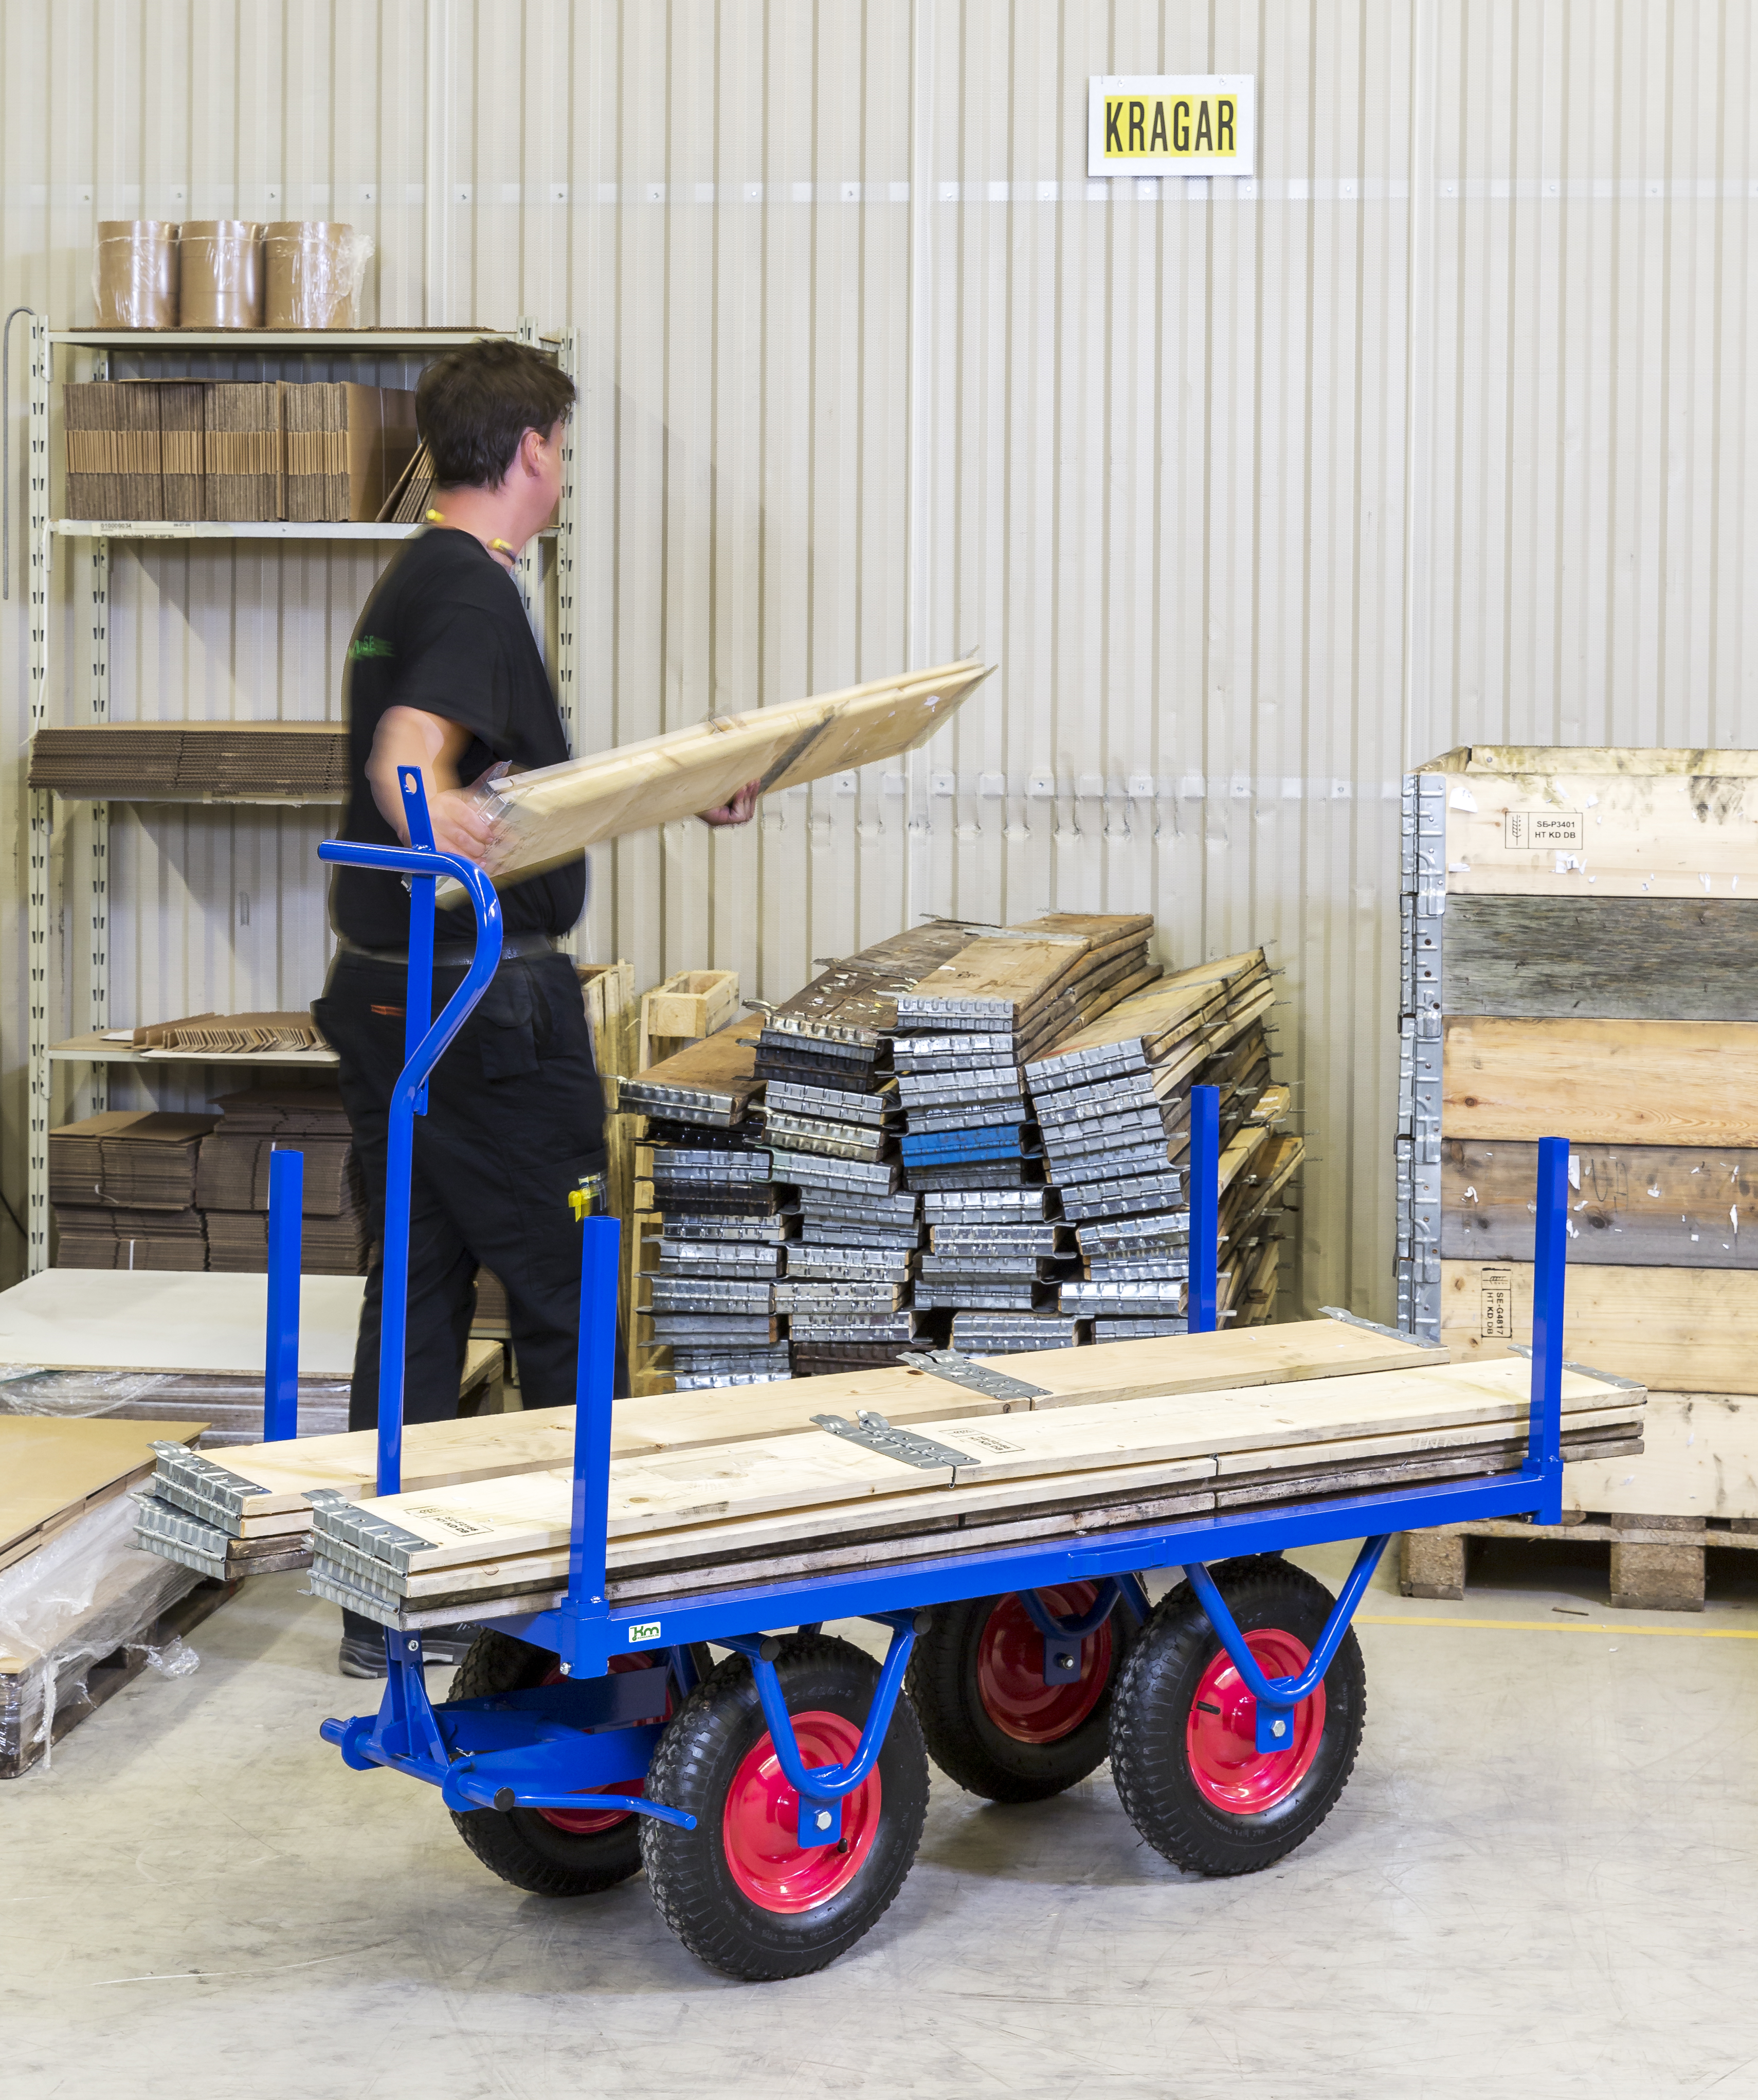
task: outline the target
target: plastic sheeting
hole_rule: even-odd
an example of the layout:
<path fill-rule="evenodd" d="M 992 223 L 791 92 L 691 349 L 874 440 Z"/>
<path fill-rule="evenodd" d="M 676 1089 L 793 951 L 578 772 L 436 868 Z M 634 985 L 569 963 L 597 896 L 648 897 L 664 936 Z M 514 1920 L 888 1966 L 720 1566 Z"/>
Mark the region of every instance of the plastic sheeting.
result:
<path fill-rule="evenodd" d="M 200 1665 L 197 1652 L 177 1637 L 156 1646 L 148 1637 L 156 1619 L 200 1580 L 194 1572 L 138 1550 L 134 1544 L 136 1508 L 126 1493 L 77 1518 L 44 1545 L 0 1573 L 0 1773 L 13 1774 L 38 1761 L 51 1761 L 56 1714 L 86 1699 L 92 1668 L 119 1649 L 143 1652 L 148 1665 L 170 1676 L 185 1675 Z"/>

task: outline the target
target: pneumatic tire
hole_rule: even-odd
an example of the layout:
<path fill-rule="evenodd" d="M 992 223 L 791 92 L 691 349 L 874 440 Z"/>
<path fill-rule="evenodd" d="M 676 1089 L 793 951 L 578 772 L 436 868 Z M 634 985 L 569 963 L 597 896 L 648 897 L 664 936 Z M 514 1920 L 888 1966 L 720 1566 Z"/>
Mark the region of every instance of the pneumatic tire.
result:
<path fill-rule="evenodd" d="M 998 1803 L 1021 1803 L 1047 1798 L 1073 1785 L 1095 1769 L 1108 1754 L 1113 1693 L 1135 1638 L 1135 1621 L 1121 1601 L 1104 1625 L 1082 1644 L 1082 1673 L 1077 1681 L 1051 1686 L 1043 1683 L 1043 1642 L 1016 1595 L 1008 1593 L 936 1608 L 913 1652 L 907 1683 L 931 1758 L 958 1786 Z M 1048 1609 L 1062 1619 L 1077 1618 L 1091 1608 L 1099 1592 L 1092 1583 L 1070 1583 L 1039 1593 Z"/>
<path fill-rule="evenodd" d="M 649 1775 L 653 1797 L 698 1818 L 693 1832 L 645 1816 L 640 1838 L 651 1891 L 663 1917 L 684 1944 L 705 1964 L 739 1980 L 776 1980 L 822 1970 L 866 1935 L 891 1904 L 912 1865 L 926 1817 L 929 1774 L 920 1731 L 908 1699 L 900 1696 L 877 1763 L 867 1780 L 842 1802 L 842 1841 L 835 1848 L 799 1846 L 796 1798 L 779 1773 L 750 1662 L 736 1654 L 723 1661 L 680 1708 L 662 1739 Z M 774 1667 L 808 1766 L 847 1762 L 859 1740 L 879 1679 L 879 1665 L 862 1651 L 840 1639 L 812 1634 L 786 1639 Z"/>
<path fill-rule="evenodd" d="M 1140 1835 L 1177 1867 L 1213 1877 L 1258 1872 L 1289 1854 L 1320 1825 L 1340 1796 L 1355 1762 L 1365 1720 L 1365 1670 L 1354 1631 L 1347 1632 L 1320 1686 L 1293 1713 L 1293 1748 L 1263 1754 L 1254 1749 L 1255 1704 L 1241 1683 L 1193 1590 L 1181 1584 L 1152 1613 L 1123 1673 L 1113 1702 L 1112 1771 L 1124 1809 Z M 1259 1560 L 1211 1572 L 1260 1668 L 1271 1678 L 1297 1676 L 1316 1645 L 1334 1600 L 1315 1579 L 1284 1564 Z"/>
<path fill-rule="evenodd" d="M 480 1862 L 502 1879 L 527 1893 L 551 1897 L 572 1897 L 603 1892 L 632 1877 L 641 1868 L 640 1817 L 631 1811 L 555 1811 L 517 1807 L 506 1811 L 487 1808 L 449 1812 L 464 1842 Z M 555 1682 L 561 1674 L 557 1655 L 491 1628 L 480 1632 L 455 1674 L 448 1696 L 452 1700 L 489 1696 Z"/>

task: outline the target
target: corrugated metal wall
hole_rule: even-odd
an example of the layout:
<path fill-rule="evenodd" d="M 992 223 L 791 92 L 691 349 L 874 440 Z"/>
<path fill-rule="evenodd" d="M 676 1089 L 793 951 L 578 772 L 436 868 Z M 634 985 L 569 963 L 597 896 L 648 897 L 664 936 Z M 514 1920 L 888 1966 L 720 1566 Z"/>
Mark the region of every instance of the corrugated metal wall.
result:
<path fill-rule="evenodd" d="M 1746 343 L 1754 255 L 1753 21 L 1742 0 L 62 0 L 0 14 L 5 301 L 82 320 L 91 223 L 99 216 L 341 216 L 375 234 L 368 320 L 509 324 L 522 311 L 581 332 L 581 735 L 595 744 L 980 648 L 1002 667 L 945 739 L 907 764 L 780 798 L 742 837 L 679 825 L 599 854 L 586 946 L 641 972 L 725 963 L 768 995 L 927 910 L 998 919 L 1055 907 L 1155 910 L 1174 964 L 1263 942 L 1287 973 L 1276 1048 L 1311 1127 L 1301 1296 L 1390 1311 L 1398 776 L 1403 763 L 1465 739 L 1751 742 L 1756 544 L 1743 524 L 1758 455 Z M 313 819 L 151 811 L 119 814 L 112 860 L 112 1014 L 302 1003 L 319 980 L 324 943 Z M 342 642 L 372 572 L 359 554 L 118 551 L 111 593 L 114 716 L 333 713 Z M 1216 70 L 1258 77 L 1258 179 L 1089 185 L 1084 175 L 1085 83 L 1091 73 Z M 13 593 L 4 630 L 7 843 L 17 897 L 25 656 L 15 441 Z M 4 927 L 5 1187 L 15 1207 L 22 1177 L 21 904 Z M 78 719 L 88 620 L 77 564 L 63 559 L 53 635 L 64 719 Z M 75 823 L 64 977 L 77 990 L 83 938 Z"/>

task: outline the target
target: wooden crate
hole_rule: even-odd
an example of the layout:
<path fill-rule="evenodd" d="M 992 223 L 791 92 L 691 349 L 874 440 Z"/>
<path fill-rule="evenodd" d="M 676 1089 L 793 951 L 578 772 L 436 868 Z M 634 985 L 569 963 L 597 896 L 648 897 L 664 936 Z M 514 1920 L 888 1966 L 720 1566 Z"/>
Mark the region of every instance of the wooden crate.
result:
<path fill-rule="evenodd" d="M 639 1008 L 637 1057 L 632 1070 L 641 1072 L 685 1043 L 713 1034 L 736 1016 L 742 1005 L 738 974 L 732 970 L 704 969 L 678 972 L 641 996 Z"/>
<path fill-rule="evenodd" d="M 1405 780 L 1397 1244 L 1401 1325 L 1468 1355 L 1492 1355 L 1529 1336 L 1535 1140 L 1559 1133 L 1572 1149 L 1566 1348 L 1570 1356 L 1669 1392 L 1738 1395 L 1755 1382 L 1740 1337 L 1758 1308 L 1758 752 L 1472 746 L 1444 754 Z"/>

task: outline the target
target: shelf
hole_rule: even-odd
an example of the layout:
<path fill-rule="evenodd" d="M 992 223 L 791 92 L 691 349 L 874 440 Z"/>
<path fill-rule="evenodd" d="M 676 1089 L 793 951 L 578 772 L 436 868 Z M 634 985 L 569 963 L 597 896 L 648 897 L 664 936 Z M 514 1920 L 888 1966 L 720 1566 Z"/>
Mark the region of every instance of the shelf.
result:
<path fill-rule="evenodd" d="M 99 520 L 58 518 L 50 521 L 50 529 L 55 536 L 73 539 L 350 541 L 396 541 L 409 538 L 422 527 L 416 523 L 266 521 L 224 523 L 214 521 Z M 546 527 L 535 536 L 545 541 L 555 540 L 557 528 Z"/>
<path fill-rule="evenodd" d="M 76 539 L 335 540 L 381 541 L 407 539 L 421 528 L 415 523 L 267 521 L 225 523 L 212 521 L 98 520 L 56 518 L 51 521 L 51 531 L 56 536 Z"/>
<path fill-rule="evenodd" d="M 440 328 L 410 329 L 294 330 L 104 329 L 94 329 L 50 331 L 48 339 L 52 346 L 175 354 L 189 349 L 242 351 L 287 350 L 334 353 L 438 350 L 464 346 L 480 339 L 516 340 L 512 330 Z"/>
<path fill-rule="evenodd" d="M 101 1033 L 92 1033 L 50 1045 L 47 1055 L 52 1061 L 142 1065 L 214 1065 L 334 1069 L 339 1061 L 335 1052 L 329 1050 L 199 1052 L 153 1049 L 137 1050 L 130 1044 L 113 1040 Z"/>

